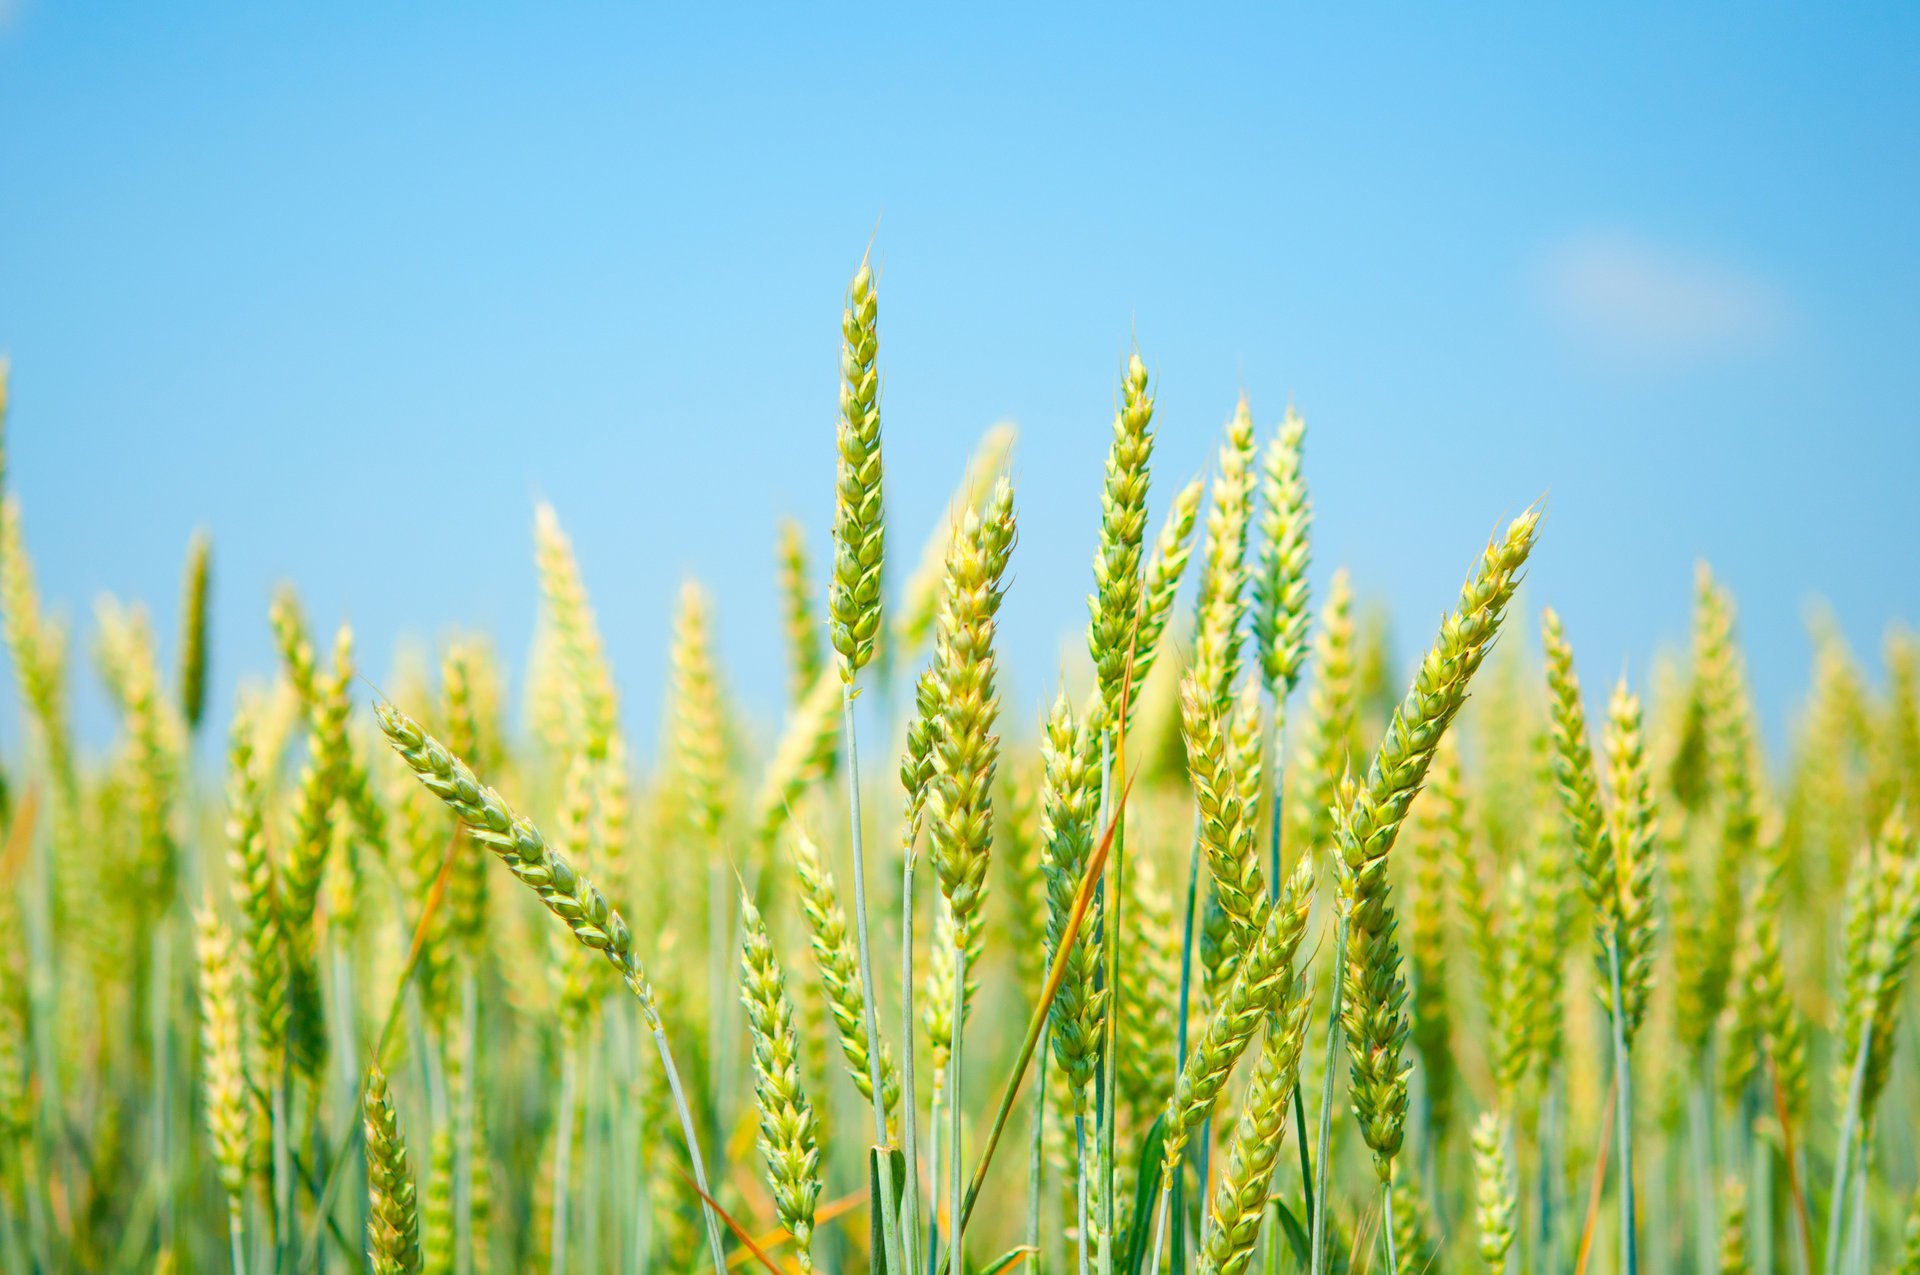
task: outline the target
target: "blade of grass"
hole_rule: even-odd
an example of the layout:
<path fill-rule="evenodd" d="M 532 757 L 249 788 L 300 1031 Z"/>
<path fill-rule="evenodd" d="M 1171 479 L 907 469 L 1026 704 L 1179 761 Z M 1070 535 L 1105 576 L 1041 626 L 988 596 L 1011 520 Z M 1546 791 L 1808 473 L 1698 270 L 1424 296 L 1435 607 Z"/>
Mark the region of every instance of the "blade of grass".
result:
<path fill-rule="evenodd" d="M 1066 974 L 1066 959 L 1078 937 L 1106 861 L 1115 831 L 1111 820 L 1090 857 L 1040 997 L 1013 1068 L 1004 1087 L 1000 1103 L 964 1199 L 961 1218 L 970 1217 L 1001 1136 L 1020 1091 L 1050 1009 Z M 1122 804 L 1131 790 L 1134 776 L 1129 776 L 1121 794 Z M 949 1269 L 943 1260 L 936 1273 Z"/>
<path fill-rule="evenodd" d="M 1614 1124 L 1615 1109 L 1619 1098 L 1619 1084 L 1617 1078 L 1610 1084 L 1607 1102 L 1604 1109 L 1601 1136 L 1598 1147 L 1575 1271 L 1575 1275 L 1586 1275 L 1602 1199 Z"/>

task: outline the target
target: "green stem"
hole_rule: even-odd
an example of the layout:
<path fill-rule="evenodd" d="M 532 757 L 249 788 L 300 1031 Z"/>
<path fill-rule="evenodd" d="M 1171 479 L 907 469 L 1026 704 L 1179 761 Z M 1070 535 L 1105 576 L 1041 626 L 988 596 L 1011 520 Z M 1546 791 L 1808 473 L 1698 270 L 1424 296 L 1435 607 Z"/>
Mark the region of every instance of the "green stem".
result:
<path fill-rule="evenodd" d="M 1120 930 L 1124 900 L 1124 819 L 1112 800 L 1113 736 L 1111 730 L 1103 734 L 1100 826 L 1113 828 L 1109 861 L 1112 884 L 1101 919 L 1104 932 L 1103 955 L 1106 967 L 1106 1000 L 1103 1011 L 1102 1069 L 1104 1102 L 1100 1144 L 1101 1222 L 1099 1245 L 1100 1275 L 1113 1275 L 1115 1218 L 1115 1160 L 1117 1133 L 1117 1034 L 1123 985 L 1120 980 Z"/>
<path fill-rule="evenodd" d="M 283 1271 L 291 1258 L 295 1230 L 293 1213 L 294 1205 L 291 1154 L 290 1108 L 292 1084 L 284 1044 L 274 1059 L 275 1073 L 270 1101 L 270 1114 L 272 1149 L 272 1177 L 275 1250 L 274 1271 Z"/>
<path fill-rule="evenodd" d="M 1699 1269 L 1706 1271 L 1715 1270 L 1718 1244 L 1718 1223 L 1714 1187 L 1716 1181 L 1711 1114 L 1712 1095 L 1710 1089 L 1713 1067 L 1708 1063 L 1702 1066 L 1691 1087 L 1689 1129 L 1693 1168 L 1696 1221 L 1696 1252 Z"/>
<path fill-rule="evenodd" d="M 1191 1000 L 1191 982 L 1199 875 L 1201 871 L 1200 816 L 1196 811 L 1190 858 L 1188 885 L 1183 919 L 1178 1014 L 1176 1034 L 1176 1068 L 1183 1068 L 1187 1059 Z M 1183 1271 L 1185 1251 L 1186 1181 L 1184 1157 L 1171 1176 L 1169 1209 L 1172 1219 L 1172 1244 L 1175 1254 L 1174 1270 Z"/>
<path fill-rule="evenodd" d="M 1323 1275 L 1325 1269 L 1328 1161 L 1331 1136 L 1333 1093 L 1337 1080 L 1336 1070 L 1341 1038 L 1342 972 L 1336 964 L 1328 1021 L 1325 1074 L 1320 1104 L 1314 1162 L 1316 1169 L 1310 1245 L 1310 1275 Z M 1337 916 L 1332 960 L 1343 961 L 1347 944 L 1348 920 L 1342 907 Z"/>
<path fill-rule="evenodd" d="M 951 1141 L 950 1155 L 951 1227 L 948 1270 L 962 1273 L 963 1238 L 966 1220 L 963 1203 L 964 1166 L 962 1156 L 962 1050 L 966 1001 L 966 942 L 957 924 L 955 930 L 955 977 L 953 995 L 952 1043 L 950 1057 L 951 1083 L 950 1127 Z"/>
<path fill-rule="evenodd" d="M 711 1198 L 696 1129 L 678 1071 L 673 1061 L 665 1030 L 656 1017 L 651 1027 L 654 1040 L 677 1112 L 688 1151 L 695 1184 L 703 1198 L 702 1214 L 707 1234 L 715 1275 L 727 1275 L 723 1243 L 717 1218 L 712 1207 L 703 1202 Z"/>
<path fill-rule="evenodd" d="M 1635 1194 L 1632 1143 L 1632 1080 L 1630 1042 L 1626 1028 L 1617 934 L 1610 935 L 1608 943 L 1609 970 L 1612 998 L 1612 1023 L 1617 1087 L 1616 1128 L 1621 1265 L 1622 1275 L 1638 1275 L 1638 1256 L 1635 1220 Z"/>
<path fill-rule="evenodd" d="M 158 1197 L 158 1228 L 160 1252 L 173 1257 L 174 1229 L 171 1140 L 171 1032 L 170 993 L 173 944 L 168 912 L 163 909 L 156 919 L 152 940 L 152 981 L 150 989 L 150 1026 L 154 1065 L 153 1126 L 155 1169 Z"/>
<path fill-rule="evenodd" d="M 1382 1183 L 1382 1198 L 1383 1220 L 1382 1231 L 1386 1254 L 1386 1275 L 1399 1275 L 1399 1266 L 1396 1249 L 1394 1202 L 1389 1168 L 1389 1178 Z"/>
<path fill-rule="evenodd" d="M 913 845 L 907 845 L 903 860 L 901 918 L 902 1018 L 903 1049 L 901 1066 L 903 1151 L 907 1169 L 905 1189 L 906 1233 L 904 1239 L 905 1260 L 901 1267 L 902 1275 L 917 1275 L 921 1265 L 919 1170 L 917 1147 L 917 1092 L 915 1078 L 916 1023 L 915 1016 L 914 949 L 915 915 L 913 881 L 916 857 Z"/>
<path fill-rule="evenodd" d="M 881 1041 L 877 1021 L 877 986 L 873 971 L 867 907 L 856 726 L 854 681 L 850 679 L 843 684 L 843 712 L 849 799 L 850 838 L 859 963 L 864 993 L 863 1013 L 869 1045 L 868 1054 L 876 1148 L 882 1152 L 883 1171 L 878 1174 L 879 1200 L 887 1272 L 902 1273 L 898 1214 L 894 1208 L 892 1174 L 889 1165 L 885 1094 L 881 1068 Z M 954 1029 L 956 1047 L 959 1039 L 959 1023 Z"/>
<path fill-rule="evenodd" d="M 455 1247 L 456 1275 L 472 1275 L 475 1257 L 473 1250 L 473 1181 L 476 1165 L 474 1138 L 477 1048 L 478 989 L 470 954 L 461 979 L 461 1037 L 458 1043 L 461 1061 L 461 1087 L 455 1098 Z"/>
<path fill-rule="evenodd" d="M 1268 704 L 1268 728 L 1265 734 L 1268 744 L 1267 782 L 1270 790 L 1269 819 L 1269 901 L 1277 906 L 1280 898 L 1282 881 L 1281 864 L 1284 805 L 1284 765 L 1285 731 L 1283 710 L 1285 688 L 1274 688 Z M 1295 1129 L 1295 1138 L 1304 1195 L 1304 1216 L 1312 1217 L 1316 1198 L 1302 1086 L 1295 1084 L 1291 1099 Z"/>
<path fill-rule="evenodd" d="M 570 1201 L 572 1146 L 578 1080 L 577 1045 L 569 1031 L 562 1045 L 560 1088 L 555 1128 L 556 1143 L 553 1170 L 553 1202 L 550 1223 L 550 1270 L 553 1275 L 564 1275 L 567 1269 L 568 1218 Z"/>
<path fill-rule="evenodd" d="M 247 1275 L 245 1248 L 244 1203 L 241 1194 L 233 1194 L 228 1199 L 228 1223 L 231 1263 L 234 1275 Z"/>
<path fill-rule="evenodd" d="M 1039 1267 L 1040 1215 L 1043 1193 L 1044 1165 L 1044 1130 L 1048 1055 L 1050 1030 L 1043 1028 L 1039 1050 L 1040 1063 L 1036 1076 L 1030 1144 L 1028 1185 L 1026 1242 L 1035 1252 L 1035 1265 Z"/>
<path fill-rule="evenodd" d="M 1846 1218 L 1846 1200 L 1855 1142 L 1858 1130 L 1872 1040 L 1871 1023 L 1863 1024 L 1860 1044 L 1851 1073 L 1847 1106 L 1844 1115 L 1834 1164 L 1833 1183 L 1830 1193 L 1828 1234 L 1823 1270 L 1826 1275 L 1839 1275 L 1843 1224 Z M 1872 1004 L 1878 992 L 1878 978 L 1872 983 L 1872 995 L 1863 1003 Z"/>
<path fill-rule="evenodd" d="M 1089 1166 L 1084 1114 L 1075 1114 L 1076 1152 L 1078 1259 L 1079 1275 L 1089 1275 L 1090 1265 L 1089 1233 L 1091 1228 L 1091 1213 L 1089 1199 Z"/>

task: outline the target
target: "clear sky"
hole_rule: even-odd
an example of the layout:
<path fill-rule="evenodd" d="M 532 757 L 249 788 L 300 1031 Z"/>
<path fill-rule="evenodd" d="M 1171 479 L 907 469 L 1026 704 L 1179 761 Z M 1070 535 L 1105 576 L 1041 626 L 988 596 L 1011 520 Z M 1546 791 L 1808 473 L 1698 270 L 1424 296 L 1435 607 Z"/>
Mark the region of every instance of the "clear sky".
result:
<path fill-rule="evenodd" d="M 775 518 L 801 517 L 823 561 L 831 503 L 838 307 L 877 223 L 889 500 L 898 545 L 918 547 L 981 430 L 1014 418 L 1022 534 L 1003 628 L 1015 712 L 1029 719 L 1084 622 L 1100 477 L 1120 361 L 1135 341 L 1155 374 L 1161 421 L 1155 504 L 1205 463 L 1241 388 L 1266 431 L 1292 398 L 1308 415 L 1317 581 L 1345 562 L 1361 594 L 1393 605 L 1403 655 L 1423 644 L 1495 523 L 1544 494 L 1550 510 L 1526 596 L 1559 608 L 1594 683 L 1684 636 L 1694 560 L 1708 558 L 1735 589 L 1758 692 L 1776 740 L 1804 681 L 1806 604 L 1823 595 L 1867 656 L 1896 616 L 1919 617 L 1920 10 L 1910 6 L 1369 6 L 1071 10 L 591 5 L 169 5 L 0 0 L 0 346 L 14 361 L 7 464 L 47 595 L 84 621 L 101 591 L 150 601 L 171 647 L 181 554 L 199 524 L 217 540 L 216 684 L 272 668 L 265 607 L 275 581 L 296 580 L 319 621 L 353 620 L 377 675 L 400 637 L 484 626 L 518 658 L 533 617 L 532 505 L 549 498 L 576 540 L 639 739 L 651 745 L 675 585 L 694 574 L 714 589 L 730 682 L 763 720 L 777 711 L 783 678 L 772 578 Z"/>

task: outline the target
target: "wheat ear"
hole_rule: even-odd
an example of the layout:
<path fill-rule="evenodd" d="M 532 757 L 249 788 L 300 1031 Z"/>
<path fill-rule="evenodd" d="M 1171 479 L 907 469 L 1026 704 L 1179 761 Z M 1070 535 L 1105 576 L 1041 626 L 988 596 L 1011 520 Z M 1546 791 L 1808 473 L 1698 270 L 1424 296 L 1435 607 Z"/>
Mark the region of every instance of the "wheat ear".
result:
<path fill-rule="evenodd" d="M 1508 1255 L 1514 1242 L 1517 1201 L 1513 1168 L 1507 1154 L 1509 1135 L 1505 1122 L 1496 1112 L 1487 1111 L 1479 1118 L 1472 1133 L 1472 1154 L 1475 1182 L 1475 1220 L 1479 1254 L 1490 1275 L 1506 1275 Z"/>
<path fill-rule="evenodd" d="M 1306 985 L 1298 984 L 1283 1000 L 1284 1007 L 1271 1022 L 1244 1099 L 1211 1208 L 1210 1225 L 1202 1242 L 1199 1269 L 1203 1275 L 1244 1275 L 1253 1258 L 1256 1239 L 1266 1218 L 1271 1182 L 1285 1138 L 1290 1099 L 1296 1084 L 1310 1023 L 1312 998 Z"/>
<path fill-rule="evenodd" d="M 400 1132 L 383 1071 L 376 1064 L 369 1069 L 364 1100 L 367 1169 L 369 1189 L 368 1235 L 369 1255 L 375 1275 L 420 1275 L 422 1262 L 416 1192 L 406 1143 Z"/>
<path fill-rule="evenodd" d="M 768 1168 L 768 1181 L 780 1220 L 793 1237 L 801 1271 L 812 1271 L 811 1242 L 820 1190 L 818 1131 L 813 1109 L 802 1089 L 792 1008 L 766 926 L 749 893 L 741 889 L 743 998 L 753 1038 L 757 1101 L 760 1119 L 760 1149 Z"/>
<path fill-rule="evenodd" d="M 375 705 L 376 718 L 393 749 L 412 767 L 424 785 L 465 821 L 476 839 L 492 851 L 585 946 L 601 952 L 638 1000 L 675 1098 L 696 1185 L 706 1192 L 705 1169 L 691 1115 L 685 1102 L 653 989 L 636 952 L 631 931 L 591 882 L 576 875 L 571 866 L 551 849 L 534 825 L 515 813 L 495 790 L 482 786 L 467 766 L 396 707 L 383 701 Z M 724 1275 L 723 1247 L 712 1209 L 703 1209 L 710 1251 L 717 1275 Z"/>
<path fill-rule="evenodd" d="M 235 1272 L 245 1271 L 244 1214 L 247 1182 L 252 1160 L 253 1111 L 243 1053 L 241 1007 L 232 937 L 210 904 L 197 917 L 197 942 L 206 1112 L 215 1163 L 228 1200 L 229 1228 Z"/>

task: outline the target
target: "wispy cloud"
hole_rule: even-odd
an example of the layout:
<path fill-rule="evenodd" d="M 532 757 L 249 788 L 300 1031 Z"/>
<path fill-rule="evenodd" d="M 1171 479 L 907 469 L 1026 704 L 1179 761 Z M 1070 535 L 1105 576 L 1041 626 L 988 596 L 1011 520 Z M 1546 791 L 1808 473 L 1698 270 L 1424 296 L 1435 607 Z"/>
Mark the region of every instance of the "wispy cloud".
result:
<path fill-rule="evenodd" d="M 1586 352 L 1606 358 L 1644 363 L 1687 364 L 1762 352 L 1779 344 L 1791 325 L 1791 308 L 1782 293 L 1765 278 L 1726 262 L 1670 248 L 1622 231 L 1590 231 L 1571 235 L 1548 247 L 1537 260 L 1535 281 L 1546 313 Z"/>

